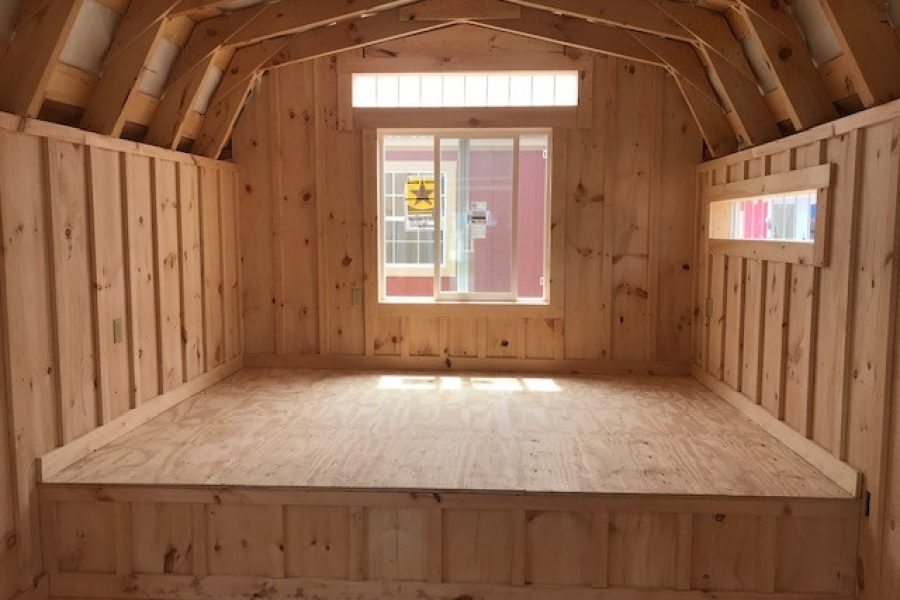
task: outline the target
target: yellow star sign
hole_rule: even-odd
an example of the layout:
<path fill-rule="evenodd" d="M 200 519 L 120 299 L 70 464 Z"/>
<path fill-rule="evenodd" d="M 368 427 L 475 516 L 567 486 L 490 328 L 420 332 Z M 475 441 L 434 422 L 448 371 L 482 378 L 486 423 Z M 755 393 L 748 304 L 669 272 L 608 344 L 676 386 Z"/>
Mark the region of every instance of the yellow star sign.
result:
<path fill-rule="evenodd" d="M 407 210 L 408 214 L 412 214 L 433 213 L 435 206 L 435 182 L 433 177 L 410 176 L 407 181 L 406 188 L 406 194 Z"/>

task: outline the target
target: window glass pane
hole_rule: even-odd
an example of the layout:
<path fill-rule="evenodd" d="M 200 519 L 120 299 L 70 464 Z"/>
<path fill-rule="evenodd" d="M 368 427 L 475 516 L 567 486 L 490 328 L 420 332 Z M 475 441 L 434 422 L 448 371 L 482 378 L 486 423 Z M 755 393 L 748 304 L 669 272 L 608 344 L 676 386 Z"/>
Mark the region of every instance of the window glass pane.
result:
<path fill-rule="evenodd" d="M 382 268 L 382 285 L 386 297 L 434 297 L 434 282 L 433 242 L 435 201 L 434 168 L 434 137 L 426 135 L 388 135 L 383 138 L 382 173 L 382 233 L 385 251 Z"/>
<path fill-rule="evenodd" d="M 577 106 L 578 102 L 578 77 L 575 75 L 561 75 L 556 76 L 555 87 L 555 106 Z"/>
<path fill-rule="evenodd" d="M 487 106 L 509 106 L 509 93 L 510 77 L 506 75 L 493 75 L 488 77 L 488 91 Z"/>
<path fill-rule="evenodd" d="M 514 75 L 510 77 L 510 106 L 530 106 L 532 101 L 532 76 L 528 75 Z"/>
<path fill-rule="evenodd" d="M 805 242 L 813 242 L 815 238 L 815 229 L 817 194 L 814 190 L 795 193 L 754 198 L 719 201 L 710 203 L 710 239 L 720 239 Z"/>
<path fill-rule="evenodd" d="M 410 76 L 399 76 L 399 107 L 418 107 L 421 105 L 420 92 L 421 77 L 416 75 Z"/>
<path fill-rule="evenodd" d="M 466 97 L 465 102 L 466 106 L 487 106 L 487 77 L 474 75 L 466 77 Z"/>
<path fill-rule="evenodd" d="M 377 106 L 389 108 L 398 106 L 398 77 L 394 76 L 379 76 L 377 79 Z"/>
<path fill-rule="evenodd" d="M 546 240 L 548 219 L 547 208 L 549 149 L 549 135 L 523 135 L 520 140 L 519 161 L 519 185 L 517 243 L 517 273 L 518 297 L 522 298 L 539 299 L 545 297 L 545 259 L 546 247 L 542 241 Z"/>
<path fill-rule="evenodd" d="M 374 76 L 355 76 L 353 80 L 353 105 L 357 107 L 373 107 L 377 106 L 376 79 Z"/>
<path fill-rule="evenodd" d="M 465 105 L 465 77 L 460 75 L 448 75 L 443 78 L 443 102 L 442 106 L 447 107 L 461 107 Z"/>
<path fill-rule="evenodd" d="M 370 108 L 459 107 L 464 106 L 479 107 L 532 106 L 578 106 L 578 72 L 525 71 L 510 73 L 494 73 L 490 72 L 442 74 L 433 73 L 387 74 L 353 74 L 352 105 L 358 108 Z"/>
<path fill-rule="evenodd" d="M 451 293 L 471 293 L 511 295 L 513 242 L 513 184 L 514 140 L 510 138 L 480 139 L 453 138 L 441 140 L 441 170 L 448 174 L 448 193 L 445 216 L 442 220 L 445 259 L 441 269 L 441 291 Z"/>
<path fill-rule="evenodd" d="M 421 79 L 421 107 L 438 107 L 442 106 L 443 100 L 443 86 L 442 77 L 438 75 L 424 75 Z"/>
<path fill-rule="evenodd" d="M 537 75 L 533 77 L 532 106 L 553 106 L 555 99 L 555 77 L 551 75 Z"/>

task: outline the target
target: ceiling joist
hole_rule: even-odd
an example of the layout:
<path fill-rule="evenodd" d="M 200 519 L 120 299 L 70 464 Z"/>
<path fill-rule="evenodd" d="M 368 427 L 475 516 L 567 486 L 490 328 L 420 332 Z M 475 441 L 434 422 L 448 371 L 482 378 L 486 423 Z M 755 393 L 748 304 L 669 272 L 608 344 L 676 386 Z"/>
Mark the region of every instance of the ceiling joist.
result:
<path fill-rule="evenodd" d="M 819 0 L 842 48 L 857 83 L 856 90 L 864 106 L 871 107 L 900 98 L 900 40 L 887 17 L 883 1 L 868 0 L 850 3 L 844 0 Z"/>
<path fill-rule="evenodd" d="M 34 0 L 23 5 L 14 34 L 0 60 L 0 109 L 31 118 L 38 116 L 54 69 L 84 0 L 52 0 L 41 2 Z"/>
<path fill-rule="evenodd" d="M 778 85 L 794 127 L 797 131 L 812 127 L 837 118 L 838 114 L 828 94 L 820 74 L 815 65 L 796 25 L 778 0 L 742 0 L 736 11 L 736 18 L 740 19 L 755 42 L 765 53 L 766 65 Z"/>

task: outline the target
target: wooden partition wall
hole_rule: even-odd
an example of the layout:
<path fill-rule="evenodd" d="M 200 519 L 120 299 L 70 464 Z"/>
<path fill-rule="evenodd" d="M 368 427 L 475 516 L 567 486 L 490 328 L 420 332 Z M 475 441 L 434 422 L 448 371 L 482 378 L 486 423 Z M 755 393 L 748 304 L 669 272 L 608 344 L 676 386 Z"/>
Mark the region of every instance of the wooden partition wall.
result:
<path fill-rule="evenodd" d="M 239 368 L 242 353 L 238 287 L 235 171 L 232 165 L 89 134 L 67 128 L 0 114 L 0 221 L 3 249 L 0 262 L 2 343 L 0 347 L 0 431 L 11 434 L 0 445 L 0 597 L 4 600 L 43 585 L 37 485 L 40 470 L 51 472 Z"/>
<path fill-rule="evenodd" d="M 810 454 L 830 452 L 834 462 L 846 462 L 864 473 L 867 511 L 861 530 L 859 589 L 864 599 L 900 598 L 900 424 L 900 404 L 896 401 L 900 358 L 897 314 L 900 184 L 900 103 L 895 102 L 769 145 L 704 164 L 699 169 L 697 288 L 695 295 L 694 360 L 696 376 L 782 438 L 811 445 Z M 825 237 L 828 253 L 824 266 L 817 267 L 783 256 L 758 259 L 737 253 L 732 243 L 724 251 L 709 244 L 707 229 L 708 199 L 731 187 L 752 190 L 765 175 L 799 174 L 817 165 L 831 165 L 831 181 L 824 193 L 830 226 L 815 233 Z"/>
<path fill-rule="evenodd" d="M 687 372 L 690 352 L 693 172 L 702 155 L 702 141 L 675 82 L 659 68 L 572 51 L 561 46 L 473 28 L 458 27 L 271 71 L 263 80 L 235 129 L 234 157 L 241 171 L 242 241 L 247 364 L 564 370 L 618 370 Z M 421 306 L 414 310 L 379 304 L 373 283 L 377 279 L 375 219 L 377 152 L 372 141 L 377 127 L 552 127 L 553 133 L 551 293 L 550 307 Z M 503 109 L 350 111 L 349 76 L 359 70 L 390 72 L 519 68 L 523 64 L 546 69 L 579 69 L 584 80 L 579 110 L 518 110 L 506 115 Z"/>

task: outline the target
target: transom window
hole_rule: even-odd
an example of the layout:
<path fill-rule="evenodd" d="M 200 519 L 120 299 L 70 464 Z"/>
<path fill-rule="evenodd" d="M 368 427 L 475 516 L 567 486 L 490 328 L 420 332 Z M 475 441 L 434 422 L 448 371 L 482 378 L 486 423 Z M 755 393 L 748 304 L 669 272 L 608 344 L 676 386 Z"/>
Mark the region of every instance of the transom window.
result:
<path fill-rule="evenodd" d="M 577 71 L 539 71 L 535 72 L 495 72 L 465 73 L 353 74 L 352 104 L 354 108 L 437 108 L 460 107 L 573 107 L 578 105 L 579 76 Z"/>
<path fill-rule="evenodd" d="M 381 132 L 379 136 L 379 280 L 381 301 L 488 301 L 544 303 L 548 302 L 550 133 L 544 130 L 440 131 L 427 132 L 415 131 Z"/>

